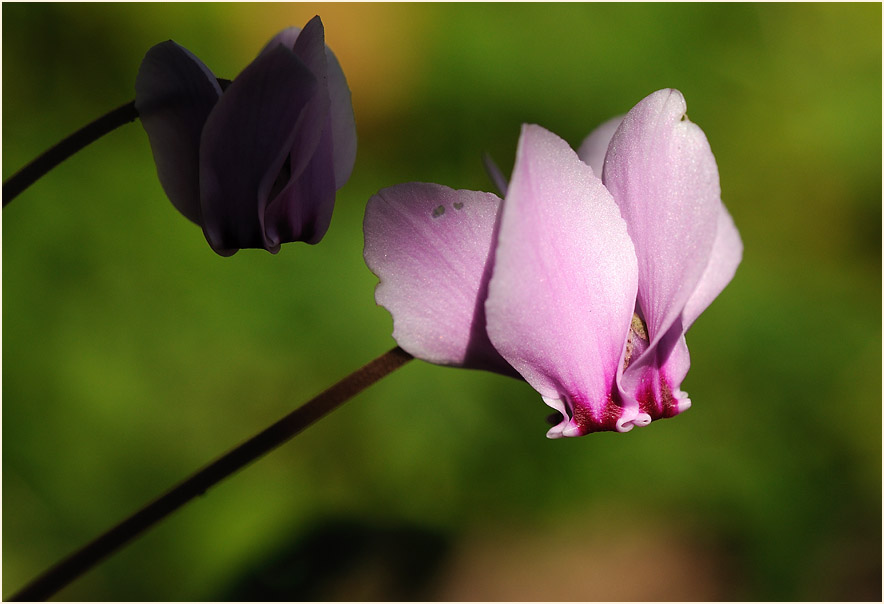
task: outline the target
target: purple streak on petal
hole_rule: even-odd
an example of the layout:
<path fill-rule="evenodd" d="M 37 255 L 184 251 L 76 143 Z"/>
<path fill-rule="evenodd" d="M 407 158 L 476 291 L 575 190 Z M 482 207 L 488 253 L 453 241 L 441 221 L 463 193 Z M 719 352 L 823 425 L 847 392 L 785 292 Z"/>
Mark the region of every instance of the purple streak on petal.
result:
<path fill-rule="evenodd" d="M 488 341 L 482 309 L 488 276 L 485 266 L 492 252 L 494 232 L 500 201 L 494 194 L 454 189 L 435 184 L 406 183 L 381 190 L 368 201 L 364 221 L 365 245 L 364 255 L 368 268 L 381 279 L 375 294 L 376 302 L 391 312 L 394 325 L 393 336 L 402 348 L 416 357 L 432 363 L 490 370 L 509 375 L 517 375 Z"/>
<path fill-rule="evenodd" d="M 144 128 L 148 135 L 160 182 L 173 205 L 185 216 L 197 224 L 201 224 L 199 185 L 199 149 L 201 132 L 209 114 L 221 95 L 221 90 L 214 75 L 201 61 L 186 49 L 170 40 L 156 45 L 147 52 L 140 66 L 136 80 L 136 94 L 135 105 Z"/>
<path fill-rule="evenodd" d="M 603 171 L 604 161 L 611 139 L 622 121 L 624 116 L 620 115 L 603 123 L 590 133 L 583 141 L 578 149 L 577 153 L 581 160 L 592 168 L 593 172 L 596 176 L 601 177 Z"/>
<path fill-rule="evenodd" d="M 696 319 L 722 291 L 727 284 L 731 281 L 742 258 L 743 245 L 741 239 L 731 216 L 722 203 L 718 215 L 718 224 L 710 258 L 697 287 L 689 299 L 685 307 L 682 320 L 686 332 Z"/>
<path fill-rule="evenodd" d="M 610 143 L 604 167 L 603 180 L 619 206 L 635 245 L 639 272 L 638 305 L 647 325 L 651 344 L 646 354 L 665 359 L 669 351 L 663 349 L 659 355 L 655 349 L 672 328 L 680 332 L 666 339 L 666 346 L 673 346 L 681 332 L 680 317 L 688 301 L 698 284 L 710 257 L 721 203 L 717 166 L 702 129 L 685 119 L 686 104 L 680 91 L 666 89 L 654 93 L 642 100 L 627 114 Z"/>
<path fill-rule="evenodd" d="M 507 191 L 508 185 L 507 179 L 503 175 L 500 169 L 488 153 L 483 153 L 483 164 L 490 179 L 501 196 L 505 196 Z"/>
<path fill-rule="evenodd" d="M 564 414 L 563 423 L 549 431 L 549 437 L 574 436 L 600 430 L 629 430 L 636 419 L 646 424 L 635 402 L 621 407 L 615 381 L 619 374 L 635 300 L 637 274 L 635 254 L 624 222 L 613 199 L 593 172 L 562 139 L 538 126 L 525 125 L 520 138 L 515 167 L 502 210 L 495 261 L 486 306 L 489 337 L 497 350 L 541 395 L 546 403 Z"/>
<path fill-rule="evenodd" d="M 269 241 L 265 233 L 265 212 L 271 191 L 301 126 L 302 114 L 316 91 L 316 79 L 293 52 L 281 46 L 277 46 L 252 62 L 229 86 L 210 115 L 202 133 L 200 159 L 200 182 L 204 232 L 212 248 L 221 255 L 228 255 L 243 247 L 265 248 L 273 252 L 278 251 L 278 242 Z"/>

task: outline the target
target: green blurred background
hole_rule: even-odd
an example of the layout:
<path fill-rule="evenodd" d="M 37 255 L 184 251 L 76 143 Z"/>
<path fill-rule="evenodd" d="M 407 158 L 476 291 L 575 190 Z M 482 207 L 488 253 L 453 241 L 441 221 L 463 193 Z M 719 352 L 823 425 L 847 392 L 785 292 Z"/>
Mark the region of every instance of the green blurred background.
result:
<path fill-rule="evenodd" d="M 362 262 L 361 218 L 366 200 L 381 187 L 414 179 L 490 191 L 479 157 L 488 150 L 508 173 L 522 122 L 540 123 L 576 146 L 591 129 L 661 87 L 678 87 L 687 97 L 690 118 L 705 130 L 718 161 L 724 198 L 742 234 L 746 254 L 735 279 L 688 334 L 693 365 L 684 385 L 695 405 L 687 414 L 631 432 L 557 441 L 544 439 L 548 410 L 528 385 L 499 376 L 412 363 L 199 499 L 59 594 L 59 598 L 101 600 L 276 599 L 881 600 L 881 6 L 877 4 L 697 5 L 124 4 L 2 4 L 3 178 L 76 128 L 132 98 L 135 75 L 145 50 L 169 37 L 193 51 L 221 77 L 234 77 L 276 31 L 319 14 L 352 88 L 360 147 L 352 180 L 340 191 L 331 230 L 320 245 L 289 244 L 276 256 L 252 249 L 224 259 L 211 252 L 200 230 L 174 211 L 157 181 L 146 135 L 137 122 L 118 129 L 54 170 L 3 211 L 3 507 L 3 596 L 43 570 L 197 468 L 392 346 L 390 316 L 373 302 L 375 279 Z"/>

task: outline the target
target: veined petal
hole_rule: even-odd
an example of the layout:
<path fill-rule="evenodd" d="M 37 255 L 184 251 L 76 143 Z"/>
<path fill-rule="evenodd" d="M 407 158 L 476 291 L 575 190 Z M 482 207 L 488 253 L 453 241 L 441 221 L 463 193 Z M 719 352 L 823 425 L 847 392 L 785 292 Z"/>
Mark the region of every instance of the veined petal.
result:
<path fill-rule="evenodd" d="M 603 180 L 620 208 L 635 247 L 638 263 L 638 306 L 647 325 L 651 343 L 648 353 L 657 354 L 653 350 L 680 318 L 688 300 L 696 289 L 709 261 L 716 232 L 721 201 L 717 166 L 703 131 L 685 118 L 686 102 L 679 91 L 668 89 L 653 93 L 638 103 L 626 116 L 611 140 L 605 161 Z M 674 345 L 677 337 L 668 340 Z"/>
<path fill-rule="evenodd" d="M 277 46 L 252 62 L 229 86 L 210 115 L 202 133 L 200 149 L 200 185 L 204 232 L 213 250 L 226 256 L 244 247 L 254 247 L 277 251 L 279 243 L 268 240 L 264 230 L 265 211 L 273 186 L 292 147 L 304 110 L 316 92 L 316 78 L 291 49 Z"/>
<path fill-rule="evenodd" d="M 615 202 L 600 181 L 564 140 L 536 125 L 525 125 L 522 130 L 514 169 L 501 214 L 497 247 L 486 307 L 488 335 L 496 349 L 541 395 L 546 403 L 566 415 L 563 423 L 549 431 L 549 437 L 580 435 L 599 430 L 629 430 L 634 424 L 650 421 L 639 413 L 637 404 L 621 406 L 615 382 L 620 371 L 637 290 L 637 270 L 634 250 Z"/>
<path fill-rule="evenodd" d="M 170 40 L 153 46 L 146 54 L 139 68 L 135 86 L 136 92 L 135 105 L 144 128 L 148 135 L 160 182 L 173 205 L 186 217 L 197 224 L 201 224 L 199 181 L 199 153 L 200 137 L 207 118 L 221 95 L 221 89 L 211 71 L 190 51 Z"/>
<path fill-rule="evenodd" d="M 392 314 L 394 326 L 393 337 L 402 348 L 416 357 L 432 363 L 490 370 L 509 375 L 516 374 L 491 345 L 485 330 L 484 304 L 500 199 L 494 194 L 454 189 L 435 184 L 406 183 L 381 190 L 368 201 L 364 222 L 365 243 L 364 256 L 369 269 L 381 279 L 375 294 L 376 301 Z"/>
<path fill-rule="evenodd" d="M 727 284 L 731 281 L 742 258 L 743 246 L 741 239 L 732 218 L 723 204 L 719 209 L 717 230 L 709 261 L 695 290 L 689 299 L 683 312 L 682 322 L 685 330 L 689 329 L 696 319 L 722 291 Z"/>
<path fill-rule="evenodd" d="M 624 116 L 620 115 L 605 122 L 592 131 L 583 141 L 577 151 L 578 157 L 592 168 L 594 174 L 601 178 L 603 170 L 604 161 L 611 139 L 622 121 Z"/>

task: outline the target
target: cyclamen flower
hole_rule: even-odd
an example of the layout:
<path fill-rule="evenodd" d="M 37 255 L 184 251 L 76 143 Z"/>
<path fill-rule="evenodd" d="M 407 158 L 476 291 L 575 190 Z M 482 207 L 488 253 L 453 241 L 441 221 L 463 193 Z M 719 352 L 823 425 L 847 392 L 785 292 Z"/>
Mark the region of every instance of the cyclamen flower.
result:
<path fill-rule="evenodd" d="M 325 45 L 323 24 L 317 15 L 301 30 L 291 27 L 276 35 L 249 66 L 224 89 L 212 73 L 193 53 L 170 40 L 150 48 L 140 67 L 136 82 L 136 107 L 150 141 L 160 181 L 171 202 L 185 216 L 202 227 L 210 246 L 220 255 L 230 255 L 242 248 L 263 248 L 275 254 L 282 243 L 294 241 L 319 242 L 329 227 L 336 191 L 348 181 L 356 154 L 355 124 L 349 88 L 336 57 Z"/>
<path fill-rule="evenodd" d="M 384 189 L 369 200 L 364 220 L 366 264 L 380 279 L 375 300 L 393 314 L 395 340 L 407 352 L 431 363 L 489 370 L 524 378 L 563 419 L 546 434 L 552 438 L 609 430 L 624 431 L 686 410 L 691 402 L 680 388 L 690 364 L 684 333 L 732 278 L 743 254 L 740 236 L 721 201 L 716 163 L 702 130 L 687 120 L 685 100 L 677 90 L 657 91 L 640 102 L 622 119 L 606 123 L 585 140 L 578 155 L 562 139 L 535 124 L 522 127 L 513 174 L 503 200 L 494 194 L 452 189 L 436 184 L 408 183 Z"/>

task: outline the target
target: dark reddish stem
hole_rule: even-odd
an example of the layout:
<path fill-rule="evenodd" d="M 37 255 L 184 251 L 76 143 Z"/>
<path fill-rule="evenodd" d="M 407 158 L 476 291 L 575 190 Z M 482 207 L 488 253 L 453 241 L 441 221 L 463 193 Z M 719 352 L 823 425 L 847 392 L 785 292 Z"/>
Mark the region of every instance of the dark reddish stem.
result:
<path fill-rule="evenodd" d="M 134 121 L 139 116 L 133 100 L 115 109 L 80 129 L 57 144 L 39 156 L 4 182 L 2 189 L 2 206 L 4 207 L 18 195 L 63 161 L 106 134 L 127 123 Z"/>
<path fill-rule="evenodd" d="M 61 141 L 28 164 L 4 182 L 2 188 L 2 206 L 4 207 L 16 197 L 47 173 L 66 159 L 113 130 L 134 120 L 139 117 L 133 100 L 111 111 L 83 127 Z M 230 83 L 230 79 L 216 78 L 223 91 Z"/>
<path fill-rule="evenodd" d="M 7 600 L 28 601 L 45 600 L 86 572 L 119 548 L 197 496 L 243 467 L 284 443 L 316 421 L 383 377 L 405 364 L 414 357 L 399 347 L 395 347 L 345 378 L 277 422 L 197 472 L 149 504 L 46 571 Z"/>

